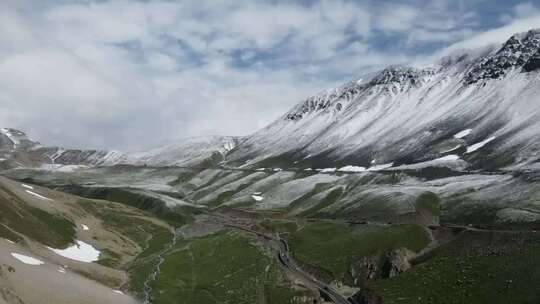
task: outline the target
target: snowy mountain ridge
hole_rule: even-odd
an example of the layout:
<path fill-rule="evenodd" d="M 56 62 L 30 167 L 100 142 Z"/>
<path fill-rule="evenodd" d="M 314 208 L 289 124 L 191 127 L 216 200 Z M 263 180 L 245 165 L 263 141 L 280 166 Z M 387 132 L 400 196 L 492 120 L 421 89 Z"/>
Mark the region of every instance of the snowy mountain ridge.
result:
<path fill-rule="evenodd" d="M 296 106 L 282 117 L 263 129 L 250 136 L 229 155 L 229 159 L 245 166 L 290 166 L 307 167 L 368 166 L 392 163 L 396 166 L 413 164 L 435 160 L 448 155 L 456 155 L 459 160 L 463 160 L 472 168 L 498 168 L 517 165 L 531 165 L 537 161 L 536 154 L 540 149 L 536 139 L 540 132 L 540 106 L 537 101 L 540 94 L 540 79 L 537 67 L 540 49 L 540 30 L 532 30 L 525 33 L 514 35 L 505 43 L 497 48 L 487 50 L 463 52 L 443 59 L 427 68 L 397 67 L 386 68 L 368 80 L 354 80 L 340 87 L 309 98 Z M 452 136 L 466 129 L 472 130 L 468 136 L 459 139 Z"/>
<path fill-rule="evenodd" d="M 495 79 L 503 76 L 511 70 L 521 68 L 525 71 L 529 72 L 537 69 L 537 59 L 540 53 L 540 29 L 535 30 L 531 30 L 527 32 L 514 35 L 494 54 L 483 58 L 475 65 L 465 77 L 465 83 L 470 84 L 486 79 Z"/>
<path fill-rule="evenodd" d="M 396 93 L 403 90 L 420 85 L 425 79 L 436 72 L 432 69 L 417 69 L 410 67 L 392 66 L 383 70 L 366 81 L 362 78 L 357 80 L 352 81 L 342 86 L 311 97 L 299 104 L 285 115 L 285 119 L 294 121 L 300 119 L 305 115 L 317 111 L 322 111 L 329 112 L 332 108 L 334 113 L 341 111 L 346 104 L 351 101 L 364 91 L 372 89 L 377 86 L 384 86 L 383 90 Z M 373 90 L 369 93 L 373 94 L 382 92 Z"/>
<path fill-rule="evenodd" d="M 194 137 L 185 139 L 176 143 L 170 144 L 146 151 L 130 154 L 131 164 L 157 166 L 184 166 L 193 165 L 202 162 L 207 159 L 214 158 L 218 162 L 225 160 L 225 155 L 236 147 L 240 140 L 240 137 L 226 136 L 202 136 L 200 137 Z"/>

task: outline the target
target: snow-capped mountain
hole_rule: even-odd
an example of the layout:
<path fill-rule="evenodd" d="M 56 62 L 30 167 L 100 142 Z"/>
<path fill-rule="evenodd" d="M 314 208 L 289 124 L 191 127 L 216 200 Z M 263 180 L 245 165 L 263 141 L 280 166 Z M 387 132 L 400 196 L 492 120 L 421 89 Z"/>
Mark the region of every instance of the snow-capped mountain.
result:
<path fill-rule="evenodd" d="M 40 158 L 25 152 L 39 146 L 39 143 L 31 140 L 27 137 L 25 133 L 15 129 L 9 128 L 0 128 L 0 167 L 1 169 L 24 166 L 34 166 L 39 165 L 43 160 Z"/>
<path fill-rule="evenodd" d="M 212 159 L 213 163 L 217 163 L 223 161 L 226 154 L 236 146 L 239 141 L 239 137 L 221 136 L 204 136 L 200 137 L 188 138 L 175 143 L 163 146 L 150 150 L 132 153 L 126 153 L 118 151 L 94 150 L 81 150 L 65 149 L 56 147 L 52 148 L 43 148 L 37 149 L 40 153 L 44 155 L 53 163 L 59 165 L 88 165 L 93 166 L 97 165 L 106 166 L 122 164 L 129 165 L 168 166 L 185 166 L 196 165 L 208 160 Z"/>
<path fill-rule="evenodd" d="M 150 150 L 131 154 L 129 156 L 131 163 L 139 165 L 160 166 L 186 166 L 198 164 L 210 159 L 217 163 L 223 161 L 227 153 L 236 147 L 240 140 L 240 137 L 224 136 L 203 136 L 201 137 L 195 137 L 186 139 L 177 143 L 167 145 Z"/>
<path fill-rule="evenodd" d="M 532 30 L 528 32 L 514 35 L 503 45 L 477 50 L 459 52 L 425 68 L 399 67 L 389 67 L 374 75 L 354 80 L 340 87 L 311 97 L 300 103 L 272 124 L 250 136 L 229 155 L 229 159 L 239 164 L 258 166 L 276 165 L 280 166 L 331 167 L 352 165 L 361 167 L 413 165 L 424 162 L 466 162 L 469 168 L 498 168 L 516 165 L 522 166 L 533 165 L 538 159 L 540 126 L 540 30 Z"/>
<path fill-rule="evenodd" d="M 40 144 L 29 139 L 28 139 L 25 133 L 15 129 L 9 128 L 0 128 L 0 150 L 11 150 L 19 148 L 26 148 L 35 146 Z"/>

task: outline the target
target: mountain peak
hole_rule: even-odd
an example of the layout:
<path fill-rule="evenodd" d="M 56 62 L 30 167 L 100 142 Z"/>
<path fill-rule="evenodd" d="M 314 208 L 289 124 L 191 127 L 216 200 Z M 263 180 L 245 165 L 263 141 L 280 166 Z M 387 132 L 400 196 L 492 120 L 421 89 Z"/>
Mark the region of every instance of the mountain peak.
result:
<path fill-rule="evenodd" d="M 371 80 L 369 84 L 373 86 L 378 85 L 392 84 L 407 85 L 415 85 L 419 83 L 424 76 L 429 75 L 434 73 L 434 70 L 424 69 L 417 69 L 412 67 L 402 66 L 391 66 L 384 69 Z"/>
<path fill-rule="evenodd" d="M 285 115 L 285 120 L 294 121 L 300 120 L 306 115 L 310 113 L 321 112 L 340 112 L 343 108 L 345 103 L 349 102 L 357 97 L 363 91 L 374 87 L 385 86 L 398 86 L 402 89 L 413 86 L 419 85 L 426 76 L 432 75 L 436 72 L 431 69 L 421 69 L 405 66 L 390 66 L 377 73 L 372 77 L 367 77 L 366 82 L 362 78 L 353 80 L 339 87 L 318 94 L 310 97 L 301 103 Z"/>
<path fill-rule="evenodd" d="M 469 73 L 465 76 L 464 81 L 467 84 L 472 84 L 483 80 L 500 78 L 506 75 L 510 70 L 517 69 L 523 69 L 523 71 L 529 71 L 534 70 L 538 63 L 540 48 L 540 29 L 534 29 L 527 32 L 516 34 L 509 38 L 498 51 L 491 55 L 484 57 L 476 64 L 472 68 Z"/>
<path fill-rule="evenodd" d="M 322 111 L 327 111 L 331 109 L 335 111 L 341 111 L 343 106 L 342 101 L 350 101 L 367 86 L 363 83 L 361 79 L 357 79 L 342 86 L 310 97 L 301 103 L 288 113 L 285 116 L 285 120 L 296 121 L 303 118 L 305 114 Z"/>
<path fill-rule="evenodd" d="M 9 149 L 7 150 L 16 149 L 24 149 L 38 145 L 38 143 L 31 140 L 27 137 L 26 133 L 16 129 L 10 128 L 0 128 L 0 149 Z"/>

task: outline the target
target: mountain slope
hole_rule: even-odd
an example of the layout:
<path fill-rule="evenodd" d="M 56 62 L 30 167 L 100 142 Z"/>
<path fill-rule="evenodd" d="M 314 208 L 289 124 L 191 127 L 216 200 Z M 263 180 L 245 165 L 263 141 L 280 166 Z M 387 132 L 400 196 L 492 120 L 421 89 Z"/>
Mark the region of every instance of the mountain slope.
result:
<path fill-rule="evenodd" d="M 535 139 L 540 131 L 540 108 L 536 102 L 540 92 L 540 78 L 538 60 L 540 52 L 540 30 L 532 30 L 526 33 L 514 35 L 502 46 L 480 50 L 464 52 L 446 58 L 427 68 L 389 67 L 370 78 L 352 81 L 338 88 L 309 98 L 296 106 L 278 120 L 248 138 L 228 156 L 234 163 L 262 166 L 292 166 L 295 161 L 301 167 L 330 167 L 352 165 L 367 167 L 384 164 L 402 165 L 434 160 L 444 156 L 456 155 L 475 167 L 490 169 L 516 164 L 524 165 L 536 162 L 540 147 Z M 454 161 L 459 157 L 448 157 Z"/>
<path fill-rule="evenodd" d="M 195 165 L 210 159 L 216 162 L 220 162 L 224 160 L 225 155 L 230 151 L 236 147 L 240 140 L 240 137 L 224 136 L 205 136 L 189 138 L 177 143 L 171 144 L 147 151 L 130 154 L 131 164 L 157 166 L 173 166 L 171 165 L 184 166 Z"/>
<path fill-rule="evenodd" d="M 2 287 L 0 298 L 2 303 L 139 303 L 131 296 L 123 293 L 119 289 L 138 295 L 144 289 L 131 274 L 136 270 L 143 276 L 149 272 L 139 269 L 142 262 L 138 257 L 147 257 L 159 248 L 157 241 L 165 235 L 172 237 L 172 228 L 164 222 L 150 216 L 146 212 L 122 204 L 99 200 L 86 199 L 30 184 L 20 183 L 0 176 L 0 283 Z"/>

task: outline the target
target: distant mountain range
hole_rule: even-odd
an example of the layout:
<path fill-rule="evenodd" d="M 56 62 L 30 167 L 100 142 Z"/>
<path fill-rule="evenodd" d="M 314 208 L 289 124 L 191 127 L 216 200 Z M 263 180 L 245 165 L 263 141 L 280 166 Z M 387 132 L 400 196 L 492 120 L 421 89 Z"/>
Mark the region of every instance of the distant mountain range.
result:
<path fill-rule="evenodd" d="M 51 168 L 65 166 L 106 166 L 123 164 L 130 165 L 165 166 L 186 166 L 197 165 L 209 161 L 214 165 L 224 160 L 225 155 L 237 145 L 240 140 L 240 137 L 222 136 L 193 137 L 176 144 L 171 144 L 143 152 L 125 153 L 117 151 L 65 149 L 60 147 L 48 147 L 28 138 L 24 132 L 8 128 L 0 129 L 0 166 L 7 168 L 28 166 L 29 167 L 42 167 Z"/>

